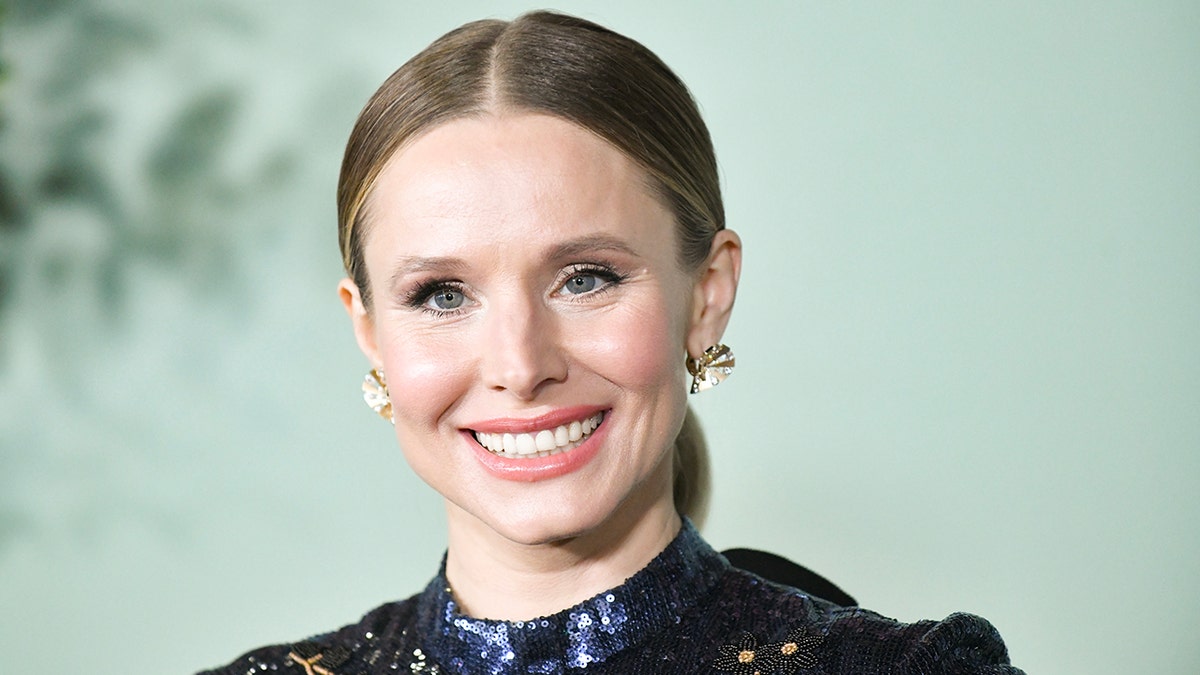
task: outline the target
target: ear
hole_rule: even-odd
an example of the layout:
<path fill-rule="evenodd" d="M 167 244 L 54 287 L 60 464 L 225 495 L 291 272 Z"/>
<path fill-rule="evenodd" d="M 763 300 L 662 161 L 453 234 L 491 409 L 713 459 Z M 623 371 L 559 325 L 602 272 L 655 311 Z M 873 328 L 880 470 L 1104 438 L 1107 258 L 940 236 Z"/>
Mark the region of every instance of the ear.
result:
<path fill-rule="evenodd" d="M 377 346 L 374 321 L 372 317 L 365 307 L 358 286 L 349 278 L 344 278 L 339 282 L 338 289 L 339 296 L 350 318 L 357 342 L 360 349 L 373 368 L 382 368 L 382 361 Z"/>
<path fill-rule="evenodd" d="M 691 324 L 688 334 L 686 348 L 689 356 L 695 358 L 700 356 L 707 348 L 720 342 L 731 314 L 740 275 L 742 248 L 740 238 L 733 230 L 724 229 L 717 232 L 711 246 L 710 253 L 696 280 L 693 293 Z"/>

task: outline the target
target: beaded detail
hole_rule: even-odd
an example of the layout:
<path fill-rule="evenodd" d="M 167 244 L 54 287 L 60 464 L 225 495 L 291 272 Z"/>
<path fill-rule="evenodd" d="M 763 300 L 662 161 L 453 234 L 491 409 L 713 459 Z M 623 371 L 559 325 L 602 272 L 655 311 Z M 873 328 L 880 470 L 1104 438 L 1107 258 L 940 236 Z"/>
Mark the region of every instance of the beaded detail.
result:
<path fill-rule="evenodd" d="M 814 651 L 823 641 L 823 635 L 809 635 L 804 627 L 791 630 L 782 641 L 759 646 L 757 638 L 749 633 L 744 633 L 737 642 L 719 647 L 719 656 L 711 663 L 715 669 L 740 675 L 791 675 L 799 669 L 812 669 L 818 662 Z"/>
<path fill-rule="evenodd" d="M 340 646 L 325 648 L 313 642 L 307 641 L 294 644 L 288 656 L 296 663 L 302 666 L 305 670 L 307 675 L 338 675 L 333 669 L 346 662 L 352 654 L 349 650 Z"/>

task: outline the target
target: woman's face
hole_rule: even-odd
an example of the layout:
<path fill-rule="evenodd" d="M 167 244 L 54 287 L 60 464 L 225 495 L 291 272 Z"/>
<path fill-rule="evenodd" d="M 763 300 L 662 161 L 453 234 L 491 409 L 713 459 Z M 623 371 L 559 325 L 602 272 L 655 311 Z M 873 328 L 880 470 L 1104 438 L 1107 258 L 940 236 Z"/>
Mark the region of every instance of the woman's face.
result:
<path fill-rule="evenodd" d="M 514 542 L 541 543 L 584 534 L 620 514 L 634 519 L 644 510 L 671 508 L 672 444 L 682 422 L 685 404 L 685 348 L 696 354 L 718 339 L 725 319 L 705 310 L 712 295 L 707 273 L 679 267 L 674 217 L 651 192 L 644 172 L 621 152 L 580 127 L 548 115 L 522 114 L 460 119 L 433 129 L 394 156 L 380 175 L 367 206 L 369 215 L 364 250 L 374 307 L 367 313 L 352 282 L 344 281 L 342 293 L 364 352 L 387 376 L 398 440 L 412 468 L 447 500 L 452 528 L 458 519 L 480 523 Z"/>

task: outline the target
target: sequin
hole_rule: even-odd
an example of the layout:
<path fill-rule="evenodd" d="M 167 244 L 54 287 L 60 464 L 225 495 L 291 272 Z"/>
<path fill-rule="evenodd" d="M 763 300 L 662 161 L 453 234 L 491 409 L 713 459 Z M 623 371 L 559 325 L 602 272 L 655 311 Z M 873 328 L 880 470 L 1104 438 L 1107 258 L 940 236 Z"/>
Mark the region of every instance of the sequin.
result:
<path fill-rule="evenodd" d="M 659 556 L 662 569 L 647 568 L 620 587 L 598 595 L 564 612 L 531 620 L 509 622 L 474 619 L 461 614 L 441 575 L 430 584 L 418 607 L 418 631 L 434 637 L 424 645 L 426 653 L 437 662 L 451 664 L 451 672 L 478 673 L 540 672 L 557 674 L 569 669 L 586 669 L 608 661 L 614 655 L 635 646 L 659 628 L 674 624 L 678 608 L 690 607 L 711 590 L 728 566 L 705 545 L 689 523 L 676 543 Z"/>
<path fill-rule="evenodd" d="M 351 654 L 350 650 L 340 645 L 325 647 L 314 642 L 306 641 L 292 645 L 289 657 L 296 663 L 302 666 L 307 675 L 337 675 L 335 669 L 348 660 Z"/>
<path fill-rule="evenodd" d="M 367 614 L 360 622 L 301 643 L 263 648 L 210 675 L 259 675 L 269 669 L 283 675 L 376 675 L 383 673 L 530 675 L 689 675 L 712 671 L 768 675 L 803 675 L 808 668 L 830 675 L 895 673 L 933 675 L 980 671 L 995 675 L 1021 675 L 1008 662 L 1003 643 L 989 623 L 977 617 L 958 613 L 941 622 L 900 623 L 856 607 L 839 607 L 733 568 L 686 523 L 678 536 L 655 560 L 621 585 L 554 615 L 518 622 L 482 620 L 462 615 L 448 588 L 443 570 L 422 593 L 402 602 L 389 603 Z"/>

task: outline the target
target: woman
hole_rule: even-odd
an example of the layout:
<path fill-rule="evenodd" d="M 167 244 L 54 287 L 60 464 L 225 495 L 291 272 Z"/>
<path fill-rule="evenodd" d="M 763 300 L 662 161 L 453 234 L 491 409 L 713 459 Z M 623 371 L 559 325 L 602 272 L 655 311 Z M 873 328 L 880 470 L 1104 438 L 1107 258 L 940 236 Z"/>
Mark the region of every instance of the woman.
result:
<path fill-rule="evenodd" d="M 446 499 L 449 547 L 442 569 L 422 594 L 369 612 L 361 622 L 303 642 L 259 649 L 218 672 L 371 673 L 557 673 L 577 669 L 610 673 L 1015 673 L 992 626 L 967 614 L 907 626 L 854 607 L 841 607 L 733 567 L 700 538 L 691 522 L 704 514 L 704 441 L 686 406 L 686 395 L 720 382 L 734 362 L 720 340 L 732 309 L 741 263 L 741 242 L 724 224 L 715 159 L 706 127 L 682 82 L 646 48 L 578 18 L 536 12 L 514 20 L 470 23 L 439 39 L 390 77 L 363 109 L 348 143 L 338 191 L 340 240 L 348 276 L 339 287 L 360 347 L 371 365 L 367 402 L 390 421 L 411 467 Z"/>

